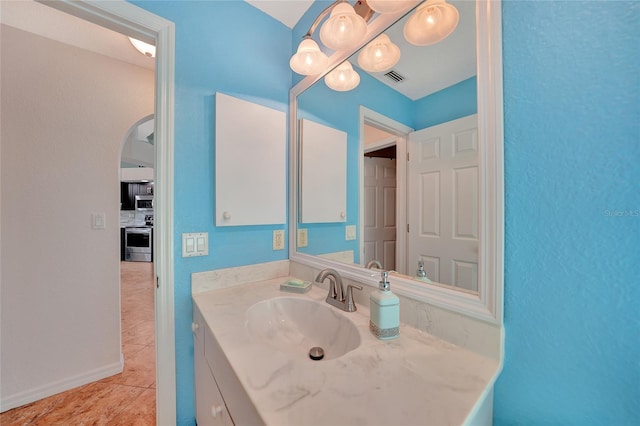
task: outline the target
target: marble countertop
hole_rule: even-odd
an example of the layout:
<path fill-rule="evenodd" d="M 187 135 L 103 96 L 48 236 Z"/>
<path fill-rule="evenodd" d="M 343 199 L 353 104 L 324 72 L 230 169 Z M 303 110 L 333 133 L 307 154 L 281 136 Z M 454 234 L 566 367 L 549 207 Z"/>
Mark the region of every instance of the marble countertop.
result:
<path fill-rule="evenodd" d="M 316 362 L 309 360 L 294 359 L 285 353 L 269 349 L 249 335 L 246 325 L 246 312 L 249 307 L 262 300 L 282 296 L 307 298 L 325 303 L 326 291 L 315 286 L 306 295 L 280 291 L 279 285 L 290 277 L 285 277 L 196 294 L 193 299 L 219 344 L 241 384 L 266 424 L 273 425 L 457 425 L 465 422 L 492 386 L 499 367 L 498 361 L 472 352 L 405 325 L 401 323 L 399 339 L 380 341 L 368 331 L 369 313 L 367 308 L 358 306 L 358 312 L 348 313 L 332 308 L 351 319 L 360 330 L 361 346 L 339 358 Z"/>

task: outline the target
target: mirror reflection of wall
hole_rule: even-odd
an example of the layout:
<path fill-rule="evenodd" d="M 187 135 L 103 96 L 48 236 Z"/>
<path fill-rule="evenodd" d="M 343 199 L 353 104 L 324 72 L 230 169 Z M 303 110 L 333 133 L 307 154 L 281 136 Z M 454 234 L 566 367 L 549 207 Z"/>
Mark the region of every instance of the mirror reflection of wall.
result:
<path fill-rule="evenodd" d="M 445 266 L 437 264 L 440 256 L 432 246 L 427 251 L 411 245 L 409 235 L 405 234 L 409 218 L 419 220 L 419 214 L 409 201 L 417 199 L 410 192 L 406 159 L 407 141 L 411 130 L 428 128 L 477 113 L 476 61 L 475 48 L 475 2 L 452 2 L 461 15 L 458 27 L 446 40 L 431 46 L 414 46 L 404 41 L 402 30 L 406 17 L 399 21 L 385 32 L 401 51 L 400 61 L 392 68 L 393 80 L 385 73 L 367 73 L 358 67 L 355 53 L 349 60 L 360 75 L 360 84 L 349 92 L 339 92 L 329 89 L 321 79 L 298 97 L 298 119 L 307 118 L 347 132 L 347 222 L 342 224 L 319 224 L 303 225 L 307 230 L 306 248 L 298 247 L 297 252 L 333 258 L 341 258 L 335 254 L 349 253 L 345 258 L 363 266 L 374 259 L 385 267 L 415 277 L 421 260 L 428 275 L 440 283 L 457 285 L 457 276 L 464 277 L 464 284 L 459 287 L 472 291 L 477 291 L 477 238 L 473 257 L 446 267 L 454 273 L 443 273 Z M 366 117 L 361 106 L 399 124 L 399 128 L 391 129 Z M 348 226 L 357 229 L 354 240 L 346 239 Z M 478 178 L 469 169 L 464 177 L 468 182 Z M 464 216 L 467 224 L 477 218 L 477 213 Z M 477 205 L 477 189 L 473 201 L 464 205 Z M 466 188 L 460 192 L 473 193 L 473 189 Z M 397 82 L 397 75 L 404 77 L 403 81 Z M 432 187 L 431 197 L 437 195 Z M 431 213 L 437 214 L 431 204 Z M 477 235 L 477 220 L 474 229 Z"/>

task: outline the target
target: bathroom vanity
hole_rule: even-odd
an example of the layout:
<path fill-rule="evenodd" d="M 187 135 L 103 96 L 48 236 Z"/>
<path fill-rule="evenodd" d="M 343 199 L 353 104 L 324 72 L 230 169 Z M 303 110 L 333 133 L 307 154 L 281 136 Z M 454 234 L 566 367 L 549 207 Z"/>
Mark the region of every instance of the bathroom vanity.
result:
<path fill-rule="evenodd" d="M 400 338 L 388 341 L 377 340 L 369 331 L 369 314 L 366 302 L 358 303 L 356 312 L 344 312 L 326 303 L 327 289 L 317 284 L 307 293 L 299 294 L 280 291 L 280 284 L 290 279 L 290 275 L 244 283 L 237 280 L 238 273 L 214 272 L 216 277 L 206 277 L 208 289 L 199 288 L 194 278 L 194 336 L 197 420 L 199 425 L 259 424 L 276 425 L 335 425 L 492 424 L 492 386 L 500 369 L 499 360 L 450 343 L 405 323 L 401 323 Z M 304 304 L 305 315 L 313 316 L 315 310 L 328 311 L 333 318 L 325 317 L 314 326 L 319 329 L 298 329 L 297 324 L 288 324 L 289 332 L 269 335 L 269 325 L 279 315 L 263 316 L 265 301 L 282 301 Z M 333 326 L 334 319 L 347 322 L 356 328 L 356 336 L 341 336 L 340 333 L 353 333 L 351 326 L 331 330 L 335 339 L 344 341 L 337 355 L 315 362 L 309 358 L 307 346 L 313 345 L 303 334 L 314 336 Z M 256 327 L 256 321 L 264 320 L 264 327 Z M 292 320 L 289 315 L 281 321 Z"/>
<path fill-rule="evenodd" d="M 461 26 L 471 36 L 469 61 L 471 72 L 464 84 L 478 116 L 472 130 L 456 131 L 456 152 L 473 150 L 478 164 L 452 171 L 459 177 L 478 184 L 470 191 L 455 192 L 456 208 L 444 215 L 436 208 L 410 223 L 415 205 L 407 180 L 409 158 L 439 158 L 439 153 L 451 150 L 430 137 L 417 144 L 415 128 L 426 130 L 446 122 L 426 123 L 426 113 L 413 109 L 398 117 L 399 96 L 372 96 L 372 85 L 348 97 L 324 87 L 322 76 L 358 52 L 342 51 L 334 53 L 325 72 L 302 79 L 289 93 L 289 260 L 192 274 L 197 424 L 338 425 L 492 425 L 494 383 L 501 369 L 503 354 L 503 171 L 501 27 L 500 1 L 456 2 L 461 14 Z M 386 262 L 381 249 L 367 252 L 364 185 L 365 125 L 392 133 L 397 153 L 396 204 L 385 207 L 396 216 L 397 240 L 388 253 L 395 253 L 395 262 Z M 310 119 L 347 133 L 347 179 L 339 187 L 331 182 L 308 189 L 309 176 L 300 179 L 309 147 L 309 128 L 301 122 Z M 390 275 L 391 287 L 400 300 L 400 337 L 382 342 L 369 332 L 369 294 L 377 288 L 378 279 L 366 265 L 372 260 L 382 261 L 384 268 L 399 271 Z M 420 249 L 417 255 L 409 249 L 410 232 L 426 229 L 430 235 L 450 234 L 437 220 L 471 210 L 473 214 L 456 216 L 455 239 L 474 242 L 472 260 L 456 257 L 451 265 L 438 265 L 439 254 Z M 364 290 L 354 292 L 358 311 L 347 313 L 325 303 L 328 285 L 314 283 L 312 291 L 304 294 L 281 293 L 280 284 L 293 277 L 311 282 L 326 267 L 338 271 L 346 285 L 362 286 Z M 335 194 L 339 188 L 341 203 L 330 203 L 333 218 L 307 218 L 300 210 L 301 203 L 308 206 L 307 191 L 320 200 L 320 193 Z M 378 16 L 368 27 L 365 40 L 355 50 L 383 33 L 402 32 L 403 13 Z M 338 347 L 338 353 L 328 351 L 324 359 L 316 361 L 307 356 L 324 329 L 334 330 L 325 344 Z M 429 283 L 413 275 L 418 261 L 431 262 Z M 293 313 L 303 311 L 320 319 L 301 325 L 307 316 Z M 453 271 L 456 278 L 448 281 L 438 271 Z M 433 111 L 459 104 L 455 101 L 431 107 Z M 450 121 L 463 117 L 460 111 L 451 111 Z M 453 188 L 436 187 L 443 193 L 453 194 Z M 448 86 L 457 93 L 459 78 Z M 433 53 L 423 63 L 435 63 Z M 346 187 L 346 208 L 341 204 Z"/>

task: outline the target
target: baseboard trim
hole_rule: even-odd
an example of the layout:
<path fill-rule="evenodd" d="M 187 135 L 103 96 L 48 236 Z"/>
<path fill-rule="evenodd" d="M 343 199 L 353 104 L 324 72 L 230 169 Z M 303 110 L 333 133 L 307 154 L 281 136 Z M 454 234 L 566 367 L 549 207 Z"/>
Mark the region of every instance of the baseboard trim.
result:
<path fill-rule="evenodd" d="M 4 412 L 11 409 L 72 389 L 122 372 L 124 365 L 124 359 L 121 353 L 119 362 L 107 365 L 84 373 L 53 382 L 8 396 L 4 398 L 0 399 L 0 412 Z"/>

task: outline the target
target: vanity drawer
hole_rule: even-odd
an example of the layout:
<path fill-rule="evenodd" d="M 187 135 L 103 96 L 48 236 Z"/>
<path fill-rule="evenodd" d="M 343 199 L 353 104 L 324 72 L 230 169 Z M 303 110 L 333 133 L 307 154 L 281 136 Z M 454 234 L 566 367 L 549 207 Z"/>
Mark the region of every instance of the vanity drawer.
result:
<path fill-rule="evenodd" d="M 195 374 L 196 419 L 199 426 L 233 426 L 234 424 L 228 411 L 213 375 L 204 358 L 204 352 L 194 352 Z"/>
<path fill-rule="evenodd" d="M 194 305 L 192 329 L 194 336 L 194 374 L 196 415 L 196 419 L 199 426 L 234 426 L 230 415 L 227 409 L 212 372 L 205 358 L 205 346 L 204 331 L 207 327 L 201 314 L 197 307 Z"/>

